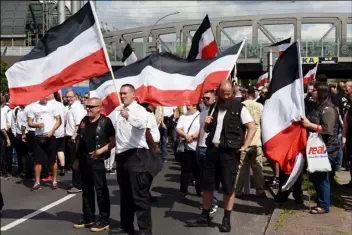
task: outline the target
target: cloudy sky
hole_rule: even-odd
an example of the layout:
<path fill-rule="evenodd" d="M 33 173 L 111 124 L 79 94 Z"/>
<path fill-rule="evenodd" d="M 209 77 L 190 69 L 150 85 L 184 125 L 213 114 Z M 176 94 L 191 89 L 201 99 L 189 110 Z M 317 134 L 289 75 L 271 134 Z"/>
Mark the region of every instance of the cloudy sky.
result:
<path fill-rule="evenodd" d="M 168 14 L 179 10 L 179 14 L 170 16 L 162 20 L 159 24 L 189 20 L 202 20 L 207 13 L 211 19 L 216 17 L 267 14 L 296 13 L 351 13 L 352 5 L 352 1 L 97 1 L 96 5 L 99 19 L 110 30 L 124 29 L 152 25 L 159 19 Z M 324 25 L 302 25 L 302 40 L 309 39 L 320 39 L 331 26 L 322 24 Z M 269 31 L 277 38 L 283 38 L 293 36 L 293 26 L 287 25 L 280 26 L 268 26 Z M 243 27 L 239 28 L 226 29 L 226 31 L 235 41 L 243 39 L 244 36 L 251 37 L 251 27 Z M 352 24 L 348 24 L 348 37 L 352 37 Z M 267 38 L 259 31 L 259 39 L 264 42 Z M 327 38 L 333 39 L 335 33 L 334 29 Z M 166 39 L 173 39 L 168 36 Z"/>

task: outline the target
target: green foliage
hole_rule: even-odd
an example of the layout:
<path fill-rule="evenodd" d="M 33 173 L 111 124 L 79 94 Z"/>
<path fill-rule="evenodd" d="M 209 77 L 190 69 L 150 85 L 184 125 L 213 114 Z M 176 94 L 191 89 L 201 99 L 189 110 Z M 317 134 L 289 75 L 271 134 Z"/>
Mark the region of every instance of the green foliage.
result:
<path fill-rule="evenodd" d="M 1 60 L 1 66 L 0 83 L 0 92 L 3 93 L 9 92 L 8 91 L 8 85 L 7 80 L 5 74 L 5 73 L 7 69 L 7 64 L 6 62 Z"/>

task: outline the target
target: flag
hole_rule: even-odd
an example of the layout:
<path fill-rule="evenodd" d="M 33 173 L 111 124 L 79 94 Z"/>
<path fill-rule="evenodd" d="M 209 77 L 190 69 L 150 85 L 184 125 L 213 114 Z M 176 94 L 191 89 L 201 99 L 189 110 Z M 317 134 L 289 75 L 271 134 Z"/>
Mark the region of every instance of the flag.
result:
<path fill-rule="evenodd" d="M 152 54 L 130 65 L 114 71 L 116 86 L 118 91 L 123 84 L 132 84 L 136 89 L 136 98 L 141 102 L 147 102 L 155 105 L 166 106 L 176 106 L 199 103 L 200 98 L 204 91 L 216 88 L 222 80 L 227 79 L 243 47 L 245 40 L 244 41 L 231 47 L 227 50 L 217 57 L 207 60 L 199 60 L 189 61 L 178 57 L 170 53 L 166 52 L 156 54 Z M 90 96 L 102 98 L 103 106 L 102 112 L 108 116 L 118 105 L 116 90 L 109 73 L 101 77 L 90 80 Z"/>
<path fill-rule="evenodd" d="M 269 47 L 278 46 L 279 48 L 279 56 L 281 56 L 286 49 L 290 46 L 291 41 L 291 37 L 286 39 L 285 39 L 276 43 L 273 44 Z"/>
<path fill-rule="evenodd" d="M 270 83 L 269 82 L 268 72 L 263 74 L 259 77 L 257 84 L 256 85 L 257 88 L 259 88 L 260 86 L 264 86 L 266 83 Z"/>
<path fill-rule="evenodd" d="M 315 67 L 313 69 L 309 70 L 307 74 L 304 76 L 303 81 L 304 84 L 307 84 L 312 81 L 315 80 L 316 72 L 317 72 L 318 62 Z"/>
<path fill-rule="evenodd" d="M 127 66 L 127 65 L 135 63 L 138 59 L 129 43 L 128 43 L 125 48 L 123 52 L 122 62 Z"/>
<path fill-rule="evenodd" d="M 297 155 L 301 154 L 305 155 L 305 150 L 307 139 L 307 134 L 306 130 L 301 124 L 301 117 L 305 115 L 304 108 L 304 95 L 302 73 L 300 58 L 299 43 L 295 42 L 279 57 L 274 67 L 272 79 L 269 86 L 269 99 L 265 101 L 264 110 L 262 116 L 262 134 L 265 154 L 271 159 L 279 163 L 280 167 L 285 173 L 290 174 L 294 168 Z"/>
<path fill-rule="evenodd" d="M 207 59 L 215 57 L 218 53 L 218 49 L 217 44 L 214 37 L 210 22 L 208 15 L 206 15 L 206 16 L 198 29 L 194 35 L 192 39 L 192 44 L 187 58 L 188 60 L 201 59 Z"/>
<path fill-rule="evenodd" d="M 107 55 L 100 27 L 92 1 L 89 1 L 75 14 L 68 19 L 63 23 L 50 29 L 32 50 L 18 62 L 8 69 L 6 73 L 10 94 L 10 103 L 15 106 L 20 105 L 25 105 L 39 100 L 61 89 L 94 77 L 100 76 L 108 72 L 111 67 L 110 62 L 106 60 Z"/>

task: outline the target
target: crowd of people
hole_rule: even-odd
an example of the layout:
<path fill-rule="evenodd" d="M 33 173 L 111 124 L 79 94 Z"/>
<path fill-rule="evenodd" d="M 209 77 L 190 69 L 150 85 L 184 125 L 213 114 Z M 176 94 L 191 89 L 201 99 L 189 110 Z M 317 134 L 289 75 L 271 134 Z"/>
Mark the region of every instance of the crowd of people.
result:
<path fill-rule="evenodd" d="M 150 190 L 153 179 L 163 167 L 162 162 L 167 162 L 168 148 L 172 149 L 181 166 L 180 179 L 180 199 L 187 198 L 189 185 L 194 185 L 197 195 L 203 199 L 200 218 L 189 223 L 196 226 L 210 226 L 210 215 L 218 210 L 217 193 L 220 187 L 224 195 L 224 215 L 220 228 L 221 232 L 231 232 L 230 216 L 236 197 L 241 198 L 248 196 L 246 188 L 250 180 L 249 166 L 252 170 L 254 187 L 258 197 L 266 197 L 264 188 L 266 183 L 278 187 L 283 185 L 288 177 L 279 168 L 278 164 L 267 159 L 273 170 L 273 177 L 265 183 L 263 173 L 263 165 L 264 155 L 261 137 L 261 118 L 266 100 L 269 98 L 267 86 L 257 88 L 253 86 L 243 87 L 226 80 L 220 84 L 218 89 L 205 91 L 199 104 L 174 107 L 163 107 L 145 103 L 139 103 L 135 96 L 135 88 L 127 83 L 120 88 L 121 103 L 108 117 L 101 114 L 102 102 L 86 93 L 81 99 L 74 90 L 68 89 L 62 99 L 53 94 L 35 103 L 10 108 L 8 95 L 1 94 L 1 149 L 0 166 L 1 180 L 7 180 L 13 175 L 29 180 L 35 179 L 31 191 L 41 190 L 41 182 L 50 182 L 53 190 L 58 188 L 57 177 L 72 172 L 72 181 L 68 193 L 82 193 L 83 207 L 83 215 L 73 228 L 88 228 L 96 232 L 110 229 L 111 234 L 132 234 L 135 230 L 133 223 L 136 214 L 139 230 L 137 234 L 152 235 L 151 197 Z M 312 214 L 328 213 L 330 208 L 330 180 L 343 166 L 352 173 L 351 161 L 352 153 L 352 82 L 328 84 L 326 77 L 320 75 L 315 82 L 307 85 L 305 97 L 306 114 L 301 123 L 311 132 L 320 132 L 327 149 L 333 171 L 312 173 L 310 178 L 317 192 L 317 206 L 311 209 Z M 120 214 L 121 228 L 109 228 L 110 208 L 109 190 L 106 179 L 106 173 L 116 174 L 120 190 L 121 207 Z M 291 190 L 283 192 L 280 189 L 274 200 L 281 202 L 286 201 L 291 191 L 297 203 L 303 204 L 301 182 L 299 178 Z M 95 197 L 99 208 L 99 217 L 95 219 Z M 13 158 L 17 163 L 17 169 L 13 168 Z M 352 180 L 346 187 L 352 189 Z"/>

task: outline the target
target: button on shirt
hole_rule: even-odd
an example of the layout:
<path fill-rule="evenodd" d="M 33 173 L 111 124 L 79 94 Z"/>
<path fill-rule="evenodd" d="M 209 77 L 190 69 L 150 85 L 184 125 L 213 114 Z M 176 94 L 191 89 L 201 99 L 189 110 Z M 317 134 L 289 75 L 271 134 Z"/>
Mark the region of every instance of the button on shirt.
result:
<path fill-rule="evenodd" d="M 83 106 L 79 101 L 75 101 L 72 105 L 69 106 L 67 114 L 67 120 L 66 127 L 65 132 L 66 130 L 66 136 L 73 136 L 75 128 L 75 127 L 79 125 L 81 121 L 86 115 L 87 114 L 86 111 Z"/>
<path fill-rule="evenodd" d="M 130 149 L 138 148 L 142 148 L 149 149 L 146 140 L 145 134 L 147 126 L 148 116 L 147 111 L 141 106 L 134 101 L 129 106 L 125 108 L 129 115 L 128 120 L 122 117 L 120 112 L 122 108 L 120 105 L 115 111 L 116 116 L 116 120 L 114 124 L 116 137 L 116 155 L 126 151 Z"/>
<path fill-rule="evenodd" d="M 181 115 L 178 121 L 176 128 L 179 129 L 183 130 L 184 133 L 188 135 L 192 135 L 198 132 L 200 128 L 199 113 L 199 111 L 194 112 L 196 113 L 187 113 L 183 115 Z M 185 145 L 186 149 L 194 151 L 196 150 L 197 142 L 195 139 L 192 143 L 185 143 Z M 193 124 L 192 122 L 193 120 Z M 188 130 L 189 128 L 189 132 Z"/>
<path fill-rule="evenodd" d="M 217 120 L 217 124 L 215 133 L 212 142 L 215 144 L 219 144 L 220 142 L 220 137 L 223 126 L 223 121 L 227 110 L 219 110 Z M 241 122 L 243 125 L 254 121 L 247 108 L 244 106 L 241 111 L 240 118 L 241 118 Z"/>
<path fill-rule="evenodd" d="M 63 104 L 55 100 L 51 100 L 47 102 L 49 103 L 48 104 L 52 106 L 53 109 L 57 109 L 59 112 L 61 119 L 61 124 L 57 130 L 55 131 L 54 135 L 56 138 L 60 138 L 65 136 L 65 128 L 66 114 L 66 110 Z"/>
<path fill-rule="evenodd" d="M 155 143 L 158 143 L 160 140 L 160 133 L 156 120 L 155 116 L 152 113 L 148 112 L 147 111 L 148 119 L 147 124 L 147 128 L 149 128 L 152 136 Z"/>
<path fill-rule="evenodd" d="M 36 128 L 35 130 L 35 134 L 36 136 L 45 135 L 50 131 L 51 131 L 54 126 L 56 122 L 56 121 L 55 117 L 60 116 L 59 110 L 54 108 L 53 107 L 53 106 L 48 103 L 46 104 L 35 103 L 31 108 L 29 113 L 29 117 L 32 118 L 34 123 L 44 123 L 44 128 Z"/>

